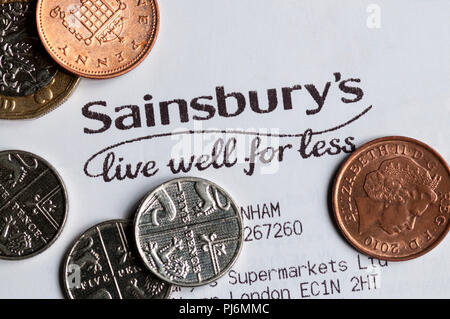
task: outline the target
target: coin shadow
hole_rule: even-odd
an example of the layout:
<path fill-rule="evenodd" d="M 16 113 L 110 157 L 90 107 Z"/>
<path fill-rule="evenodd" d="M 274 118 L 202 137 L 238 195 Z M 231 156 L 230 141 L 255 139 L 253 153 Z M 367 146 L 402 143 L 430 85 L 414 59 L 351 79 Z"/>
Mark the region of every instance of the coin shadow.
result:
<path fill-rule="evenodd" d="M 335 217 L 333 205 L 333 192 L 336 179 L 340 169 L 342 166 L 347 160 L 351 154 L 347 154 L 349 155 L 339 161 L 333 171 L 332 176 L 329 181 L 327 195 L 327 199 L 328 215 L 331 221 L 340 237 L 347 246 L 353 249 L 355 249 L 354 248 L 348 241 L 342 233 Z"/>

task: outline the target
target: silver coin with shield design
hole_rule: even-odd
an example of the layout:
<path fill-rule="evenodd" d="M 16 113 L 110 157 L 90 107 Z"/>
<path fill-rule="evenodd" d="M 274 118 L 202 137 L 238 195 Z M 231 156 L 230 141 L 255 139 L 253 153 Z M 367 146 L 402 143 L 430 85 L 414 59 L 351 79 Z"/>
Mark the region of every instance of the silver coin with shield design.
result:
<path fill-rule="evenodd" d="M 171 291 L 171 285 L 160 280 L 149 272 L 136 253 L 133 236 L 132 221 L 124 220 L 111 220 L 99 224 L 89 229 L 77 239 L 66 256 L 63 268 L 63 281 L 66 294 L 70 299 L 160 299 L 167 298 Z"/>
<path fill-rule="evenodd" d="M 66 218 L 68 205 L 66 192 L 64 184 L 57 172 L 43 159 L 26 151 L 0 151 L 0 259 L 20 259 L 34 256 L 47 248 L 56 240 L 64 225 Z"/>
<path fill-rule="evenodd" d="M 139 253 L 147 266 L 151 271 L 162 279 L 176 285 L 192 287 L 206 284 L 215 280 L 227 272 L 235 262 L 240 252 L 243 240 L 242 223 L 238 208 L 231 198 L 223 189 L 209 181 L 197 178 L 178 178 L 165 183 L 158 187 L 146 196 L 138 209 L 135 219 L 135 235 Z"/>

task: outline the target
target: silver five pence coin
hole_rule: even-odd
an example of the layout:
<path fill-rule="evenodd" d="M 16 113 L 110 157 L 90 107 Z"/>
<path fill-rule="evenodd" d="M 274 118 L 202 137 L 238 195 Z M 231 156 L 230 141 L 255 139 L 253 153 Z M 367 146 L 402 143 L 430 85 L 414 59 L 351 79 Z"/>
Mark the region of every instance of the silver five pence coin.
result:
<path fill-rule="evenodd" d="M 34 256 L 49 247 L 56 239 L 62 230 L 66 219 L 68 206 L 67 196 L 64 184 L 57 172 L 43 159 L 33 154 L 22 151 L 0 151 L 0 258 L 7 259 L 20 259 Z"/>
<path fill-rule="evenodd" d="M 209 181 L 197 178 L 178 178 L 162 184 L 146 196 L 138 209 L 135 219 L 135 238 L 139 253 L 146 265 L 151 271 L 162 279 L 175 285 L 192 287 L 206 284 L 215 280 L 227 272 L 235 262 L 240 252 L 243 240 L 242 223 L 238 208 L 231 198 L 223 189 Z"/>
<path fill-rule="evenodd" d="M 66 294 L 70 299 L 159 299 L 168 298 L 171 291 L 171 285 L 160 280 L 148 271 L 136 253 L 135 246 L 133 242 L 133 232 L 132 221 L 124 220 L 111 220 L 99 224 L 89 229 L 77 239 L 67 254 L 63 267 L 63 281 Z"/>

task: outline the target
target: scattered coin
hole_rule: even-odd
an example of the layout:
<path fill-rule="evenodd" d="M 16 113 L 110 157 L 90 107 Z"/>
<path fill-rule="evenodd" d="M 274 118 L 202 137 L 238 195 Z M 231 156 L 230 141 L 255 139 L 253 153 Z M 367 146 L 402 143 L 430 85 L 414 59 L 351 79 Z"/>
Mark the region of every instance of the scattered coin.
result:
<path fill-rule="evenodd" d="M 67 214 L 67 198 L 64 184 L 55 170 L 43 159 L 33 154 L 21 151 L 2 151 L 0 155 L 0 258 L 7 259 L 20 259 L 34 256 L 49 247 L 56 239 L 62 230 Z"/>
<path fill-rule="evenodd" d="M 420 141 L 405 137 L 386 137 L 372 141 L 358 148 L 342 166 L 336 178 L 333 193 L 333 207 L 337 223 L 347 240 L 358 250 L 370 256 L 386 260 L 398 261 L 411 259 L 422 255 L 434 248 L 445 236 L 449 231 L 450 209 L 450 186 L 449 167 L 443 158 L 434 150 Z"/>
<path fill-rule="evenodd" d="M 180 178 L 166 182 L 148 194 L 139 207 L 135 220 L 135 235 L 139 253 L 147 266 L 151 271 L 162 279 L 176 285 L 183 286 L 199 286 L 214 281 L 228 271 L 236 260 L 240 252 L 242 244 L 242 223 L 238 208 L 229 195 L 220 187 L 208 181 L 197 178 Z"/>
<path fill-rule="evenodd" d="M 67 294 L 71 299 L 158 299 L 167 298 L 171 291 L 171 285 L 161 281 L 151 274 L 145 267 L 137 254 L 133 239 L 133 226 L 131 221 L 123 220 L 113 220 L 101 223 L 87 230 L 74 244 L 68 254 L 64 263 L 63 276 L 64 287 Z"/>
<path fill-rule="evenodd" d="M 37 22 L 39 34 L 44 45 L 51 56 L 66 70 L 84 77 L 102 79 L 115 77 L 123 74 L 134 68 L 147 56 L 155 42 L 159 25 L 159 14 L 156 0 L 39 0 L 37 8 Z"/>
<path fill-rule="evenodd" d="M 0 119 L 25 119 L 38 117 L 52 110 L 61 104 L 70 94 L 78 82 L 79 78 L 62 71 L 46 52 L 41 43 L 36 29 L 35 16 L 36 2 L 31 0 L 14 1 L 6 0 L 0 0 Z"/>

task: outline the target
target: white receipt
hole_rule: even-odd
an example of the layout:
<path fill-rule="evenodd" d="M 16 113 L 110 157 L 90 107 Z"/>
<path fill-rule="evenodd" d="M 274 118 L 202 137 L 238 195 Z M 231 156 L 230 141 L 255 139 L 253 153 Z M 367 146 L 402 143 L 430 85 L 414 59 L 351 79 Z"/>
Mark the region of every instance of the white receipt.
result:
<path fill-rule="evenodd" d="M 450 298 L 450 237 L 445 238 L 436 248 L 419 258 L 404 262 L 384 262 L 358 253 L 341 235 L 335 223 L 329 202 L 332 183 L 337 169 L 354 149 L 375 138 L 394 135 L 408 136 L 422 141 L 434 148 L 448 161 L 450 128 L 450 21 L 448 17 L 450 2 L 446 0 L 426 1 L 338 1 L 248 0 L 208 1 L 159 0 L 161 23 L 156 44 L 144 62 L 128 74 L 109 80 L 82 80 L 71 97 L 56 110 L 34 121 L 0 121 L 0 150 L 21 149 L 37 154 L 51 163 L 64 179 L 69 197 L 69 214 L 61 235 L 51 247 L 35 257 L 19 261 L 0 261 L 0 298 L 64 298 L 60 268 L 70 244 L 86 229 L 105 220 L 134 217 L 134 211 L 145 194 L 163 182 L 181 176 L 196 176 L 210 180 L 224 188 L 239 206 L 245 228 L 243 249 L 233 268 L 215 283 L 193 289 L 175 287 L 172 298 L 230 298 L 234 299 L 279 298 Z"/>

